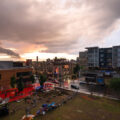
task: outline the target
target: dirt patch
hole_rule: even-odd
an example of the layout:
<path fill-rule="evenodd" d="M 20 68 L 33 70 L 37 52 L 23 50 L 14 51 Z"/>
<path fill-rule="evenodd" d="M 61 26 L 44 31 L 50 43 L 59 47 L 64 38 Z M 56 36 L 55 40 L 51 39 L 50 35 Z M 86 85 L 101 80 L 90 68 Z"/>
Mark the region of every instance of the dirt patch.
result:
<path fill-rule="evenodd" d="M 86 100 L 92 101 L 95 100 L 87 96 L 81 96 L 82 98 Z"/>

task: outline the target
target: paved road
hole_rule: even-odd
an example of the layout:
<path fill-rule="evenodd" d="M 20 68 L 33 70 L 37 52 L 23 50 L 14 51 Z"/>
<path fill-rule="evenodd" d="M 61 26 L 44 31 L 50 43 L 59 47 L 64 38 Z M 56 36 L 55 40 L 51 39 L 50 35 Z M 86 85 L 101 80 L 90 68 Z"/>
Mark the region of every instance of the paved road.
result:
<path fill-rule="evenodd" d="M 91 92 L 87 85 L 82 85 L 78 84 L 81 82 L 78 80 L 74 80 L 76 81 L 68 82 L 68 85 L 66 85 L 66 81 L 61 87 L 58 88 L 60 88 L 68 90 L 77 92 L 82 93 L 89 94 L 90 96 Z M 109 99 L 120 100 L 120 99 L 112 97 L 113 96 L 108 95 L 104 95 L 102 91 L 102 88 L 100 88 L 100 92 L 92 92 L 92 94 L 96 96 L 108 98 Z M 71 88 L 71 84 L 72 86 L 73 84 L 79 86 L 80 89 L 78 90 Z"/>

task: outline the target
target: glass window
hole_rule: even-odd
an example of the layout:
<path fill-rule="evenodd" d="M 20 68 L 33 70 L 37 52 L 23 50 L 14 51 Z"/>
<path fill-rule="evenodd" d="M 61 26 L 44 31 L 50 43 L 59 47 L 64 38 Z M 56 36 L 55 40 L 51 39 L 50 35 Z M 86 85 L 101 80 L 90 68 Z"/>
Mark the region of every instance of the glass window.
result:
<path fill-rule="evenodd" d="M 17 75 L 17 77 L 24 76 L 28 76 L 32 74 L 32 72 L 18 72 Z"/>
<path fill-rule="evenodd" d="M 100 54 L 100 57 L 104 57 L 104 54 Z"/>

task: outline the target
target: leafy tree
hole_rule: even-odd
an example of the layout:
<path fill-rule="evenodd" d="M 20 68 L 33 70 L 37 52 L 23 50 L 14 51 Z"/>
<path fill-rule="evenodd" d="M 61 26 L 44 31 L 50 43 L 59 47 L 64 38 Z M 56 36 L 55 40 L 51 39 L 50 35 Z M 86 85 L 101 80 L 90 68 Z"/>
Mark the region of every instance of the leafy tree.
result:
<path fill-rule="evenodd" d="M 73 74 L 72 77 L 73 80 L 77 78 L 75 74 Z"/>
<path fill-rule="evenodd" d="M 114 78 L 110 80 L 110 86 L 109 84 L 110 88 L 111 88 L 117 92 L 120 92 L 120 78 Z"/>
<path fill-rule="evenodd" d="M 76 65 L 73 70 L 74 74 L 76 74 L 78 77 L 78 75 L 80 68 L 79 64 L 76 64 Z"/>
<path fill-rule="evenodd" d="M 42 87 L 44 84 L 45 81 L 46 83 L 47 79 L 47 75 L 45 74 L 40 74 L 39 77 L 39 82 Z"/>
<path fill-rule="evenodd" d="M 80 69 L 83 70 L 84 68 L 84 66 L 80 66 Z"/>
<path fill-rule="evenodd" d="M 33 75 L 31 75 L 30 79 L 33 84 L 35 81 L 35 79 Z"/>
<path fill-rule="evenodd" d="M 11 78 L 10 84 L 12 88 L 15 88 L 16 80 L 16 79 L 13 75 Z"/>
<path fill-rule="evenodd" d="M 24 88 L 23 79 L 21 75 L 17 82 L 17 87 L 19 92 L 23 90 Z"/>

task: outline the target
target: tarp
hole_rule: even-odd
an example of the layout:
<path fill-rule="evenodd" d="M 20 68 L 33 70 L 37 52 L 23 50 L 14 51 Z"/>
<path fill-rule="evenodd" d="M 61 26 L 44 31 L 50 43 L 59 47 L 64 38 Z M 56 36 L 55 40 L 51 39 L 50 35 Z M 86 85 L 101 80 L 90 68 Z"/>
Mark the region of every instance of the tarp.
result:
<path fill-rule="evenodd" d="M 52 103 L 48 105 L 48 107 L 55 106 L 55 102 L 52 102 Z"/>
<path fill-rule="evenodd" d="M 104 84 L 104 78 L 97 78 L 97 82 L 100 84 Z"/>
<path fill-rule="evenodd" d="M 35 83 L 33 84 L 32 85 L 34 89 L 35 89 L 41 85 L 39 83 Z"/>
<path fill-rule="evenodd" d="M 22 91 L 18 93 L 17 91 L 15 96 L 15 92 L 13 95 L 13 89 L 5 90 L 7 91 L 9 92 L 4 92 L 2 93 L 1 91 L 0 97 L 3 99 L 10 98 L 9 101 L 10 102 L 19 100 L 26 97 L 30 95 L 32 95 L 32 91 L 35 89 L 32 87 L 27 87 L 29 88 L 24 88 L 23 91 Z M 14 90 L 15 90 L 15 89 L 14 88 Z M 11 91 L 10 92 L 10 90 L 11 90 Z"/>
<path fill-rule="evenodd" d="M 42 87 L 44 86 L 39 86 L 34 89 L 38 90 L 44 88 Z"/>

